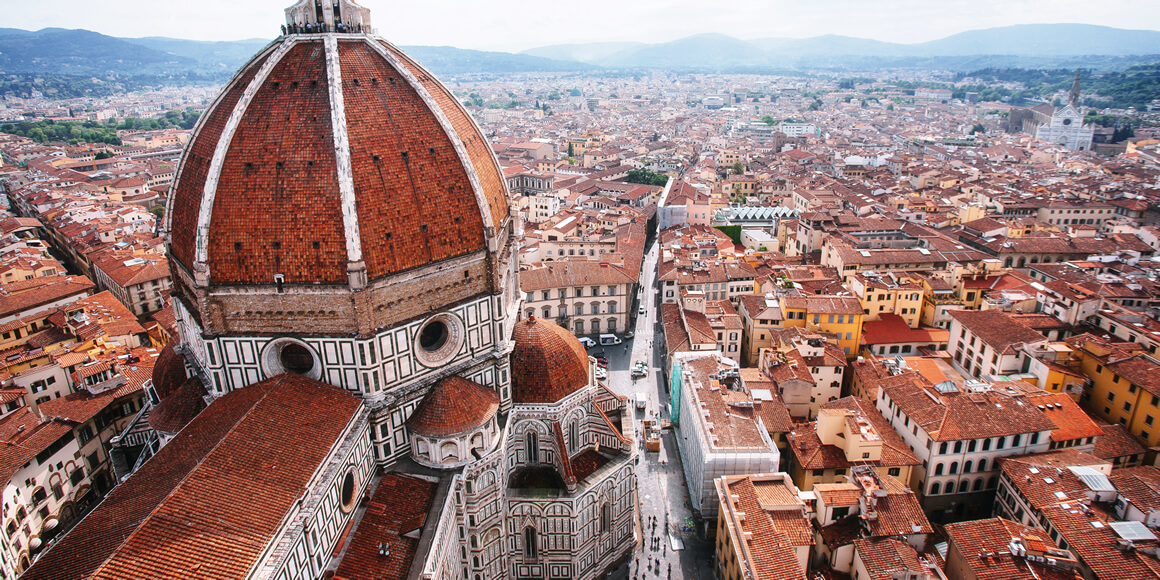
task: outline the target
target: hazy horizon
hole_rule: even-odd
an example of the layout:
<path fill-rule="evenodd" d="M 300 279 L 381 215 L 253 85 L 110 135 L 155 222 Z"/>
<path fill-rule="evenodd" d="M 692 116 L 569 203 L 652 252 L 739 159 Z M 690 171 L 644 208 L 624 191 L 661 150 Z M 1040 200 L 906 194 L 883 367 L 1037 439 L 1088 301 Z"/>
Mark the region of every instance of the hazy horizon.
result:
<path fill-rule="evenodd" d="M 830 34 L 906 44 L 920 43 L 971 30 L 1026 24 L 1082 23 L 1140 30 L 1160 30 L 1160 3 L 1135 0 L 1107 0 L 1097 6 L 1078 0 L 944 0 L 934 3 L 924 0 L 817 0 L 807 5 L 780 0 L 741 0 L 723 8 L 689 0 L 643 0 L 627 4 L 603 0 L 590 0 L 582 11 L 571 9 L 528 11 L 526 3 L 502 0 L 483 3 L 460 0 L 435 0 L 418 6 L 379 0 L 361 0 L 361 4 L 371 9 L 374 25 L 385 38 L 402 45 L 445 45 L 459 48 L 516 52 L 548 45 L 602 42 L 666 42 L 694 35 L 719 33 L 747 40 L 772 37 L 806 38 Z M 155 0 L 124 0 L 117 3 L 121 10 L 110 10 L 109 4 L 74 0 L 45 0 L 41 2 L 8 6 L 4 27 L 38 30 L 46 27 L 86 29 L 117 37 L 159 36 L 195 40 L 237 40 L 275 37 L 291 0 L 246 0 L 242 3 L 214 0 L 197 3 L 197 13 L 189 13 L 190 4 Z M 417 26 L 424 22 L 439 22 L 439 26 Z"/>

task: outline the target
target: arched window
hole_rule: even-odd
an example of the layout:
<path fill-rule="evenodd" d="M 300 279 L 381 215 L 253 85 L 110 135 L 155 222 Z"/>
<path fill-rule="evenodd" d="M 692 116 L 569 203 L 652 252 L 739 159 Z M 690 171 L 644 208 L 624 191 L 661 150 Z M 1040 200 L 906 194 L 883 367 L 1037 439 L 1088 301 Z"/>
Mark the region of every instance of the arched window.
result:
<path fill-rule="evenodd" d="M 934 475 L 938 476 L 943 474 L 943 464 L 939 463 L 940 464 L 936 464 L 935 468 Z"/>
<path fill-rule="evenodd" d="M 542 317 L 546 319 L 550 319 L 551 317 L 551 308 L 548 306 L 546 306 L 542 308 Z"/>
<path fill-rule="evenodd" d="M 529 526 L 524 529 L 524 557 L 527 559 L 536 559 L 538 551 L 537 546 L 537 538 L 536 531 L 533 526 Z"/>
<path fill-rule="evenodd" d="M 984 480 L 983 478 L 979 478 L 977 479 L 976 479 L 974 484 L 973 491 L 978 491 L 982 490 L 984 484 Z"/>
<path fill-rule="evenodd" d="M 955 482 L 953 481 L 949 481 L 946 485 L 946 489 L 945 493 L 950 494 L 954 493 L 955 487 Z"/>
<path fill-rule="evenodd" d="M 952 474 L 957 474 L 958 472 L 958 464 L 957 462 L 953 462 L 950 464 L 950 468 L 949 473 Z"/>
<path fill-rule="evenodd" d="M 998 478 L 996 476 L 992 476 L 992 477 L 988 479 L 987 485 L 987 489 L 994 489 L 997 485 Z"/>
<path fill-rule="evenodd" d="M 569 427 L 570 438 L 573 454 L 580 448 L 579 434 L 578 421 L 572 421 Z"/>
<path fill-rule="evenodd" d="M 609 503 L 605 503 L 601 506 L 600 521 L 600 532 L 605 533 L 609 532 L 611 527 L 611 509 Z"/>
<path fill-rule="evenodd" d="M 963 470 L 963 474 L 969 473 L 971 472 L 972 466 L 972 461 L 969 460 L 964 463 Z"/>
<path fill-rule="evenodd" d="M 440 448 L 440 452 L 442 456 L 442 462 L 447 463 L 455 462 L 459 460 L 458 453 L 458 447 L 456 443 L 452 441 L 447 441 L 442 444 Z"/>
<path fill-rule="evenodd" d="M 525 441 L 525 454 L 529 463 L 539 463 L 538 446 L 538 439 L 537 435 L 534 431 L 530 431 L 526 434 Z"/>
<path fill-rule="evenodd" d="M 525 312 L 525 317 L 528 318 L 534 316 L 534 309 L 530 308 Z"/>
<path fill-rule="evenodd" d="M 931 488 L 930 495 L 938 495 L 940 492 L 940 483 L 936 482 L 932 484 Z"/>
<path fill-rule="evenodd" d="M 944 442 L 940 444 L 939 450 L 939 454 L 946 454 L 948 449 L 948 442 Z"/>

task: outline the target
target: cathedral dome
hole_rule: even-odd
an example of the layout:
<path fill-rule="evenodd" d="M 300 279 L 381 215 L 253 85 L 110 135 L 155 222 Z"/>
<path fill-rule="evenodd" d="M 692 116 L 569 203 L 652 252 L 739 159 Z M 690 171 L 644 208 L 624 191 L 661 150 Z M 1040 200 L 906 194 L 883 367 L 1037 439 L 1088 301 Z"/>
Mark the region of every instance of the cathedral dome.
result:
<path fill-rule="evenodd" d="M 261 51 L 235 75 L 209 109 L 204 112 L 187 147 L 170 197 L 165 224 L 172 258 L 196 287 L 278 287 L 298 285 L 360 289 L 377 280 L 427 265 L 499 248 L 490 242 L 505 225 L 509 211 L 504 180 L 489 143 L 454 95 L 426 70 L 392 44 L 371 33 L 368 12 L 350 0 L 321 3 L 304 0 L 287 10 L 285 34 Z"/>
<path fill-rule="evenodd" d="M 513 402 L 527 404 L 555 403 L 587 385 L 589 380 L 588 356 L 584 348 L 572 333 L 550 321 L 532 316 L 516 323 L 513 334 L 514 347 L 511 356 Z"/>
<path fill-rule="evenodd" d="M 463 433 L 482 426 L 495 417 L 499 407 L 499 398 L 497 393 L 472 381 L 454 375 L 438 382 L 425 397 L 407 421 L 407 427 L 414 434 L 430 437 L 444 437 Z"/>

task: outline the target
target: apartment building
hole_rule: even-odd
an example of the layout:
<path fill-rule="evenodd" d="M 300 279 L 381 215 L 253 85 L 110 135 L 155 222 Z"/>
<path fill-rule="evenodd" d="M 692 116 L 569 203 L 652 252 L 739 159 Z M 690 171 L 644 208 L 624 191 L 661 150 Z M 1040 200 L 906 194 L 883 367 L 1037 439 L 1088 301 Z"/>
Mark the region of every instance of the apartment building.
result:
<path fill-rule="evenodd" d="M 912 472 L 910 485 L 920 495 L 924 509 L 933 522 L 958 521 L 980 516 L 993 498 L 998 481 L 997 458 L 1048 451 L 1055 424 L 1034 406 L 1021 402 L 1019 394 L 983 383 L 958 385 L 949 381 L 934 386 L 916 373 L 904 373 L 883 381 L 879 385 L 876 407 L 922 462 Z"/>
<path fill-rule="evenodd" d="M 629 328 L 630 306 L 637 282 L 636 272 L 629 272 L 620 266 L 589 260 L 569 260 L 551 263 L 521 272 L 520 285 L 525 297 L 523 314 L 525 318 L 536 316 L 553 321 L 577 335 L 624 332 Z"/>
<path fill-rule="evenodd" d="M 1047 337 L 1020 322 L 1015 318 L 998 310 L 960 310 L 951 312 L 950 335 L 947 350 L 953 354 L 954 365 L 966 375 L 977 377 L 995 375 L 1004 375 L 1023 372 L 1030 366 L 1030 357 L 1023 349 L 1041 347 L 1047 343 Z"/>

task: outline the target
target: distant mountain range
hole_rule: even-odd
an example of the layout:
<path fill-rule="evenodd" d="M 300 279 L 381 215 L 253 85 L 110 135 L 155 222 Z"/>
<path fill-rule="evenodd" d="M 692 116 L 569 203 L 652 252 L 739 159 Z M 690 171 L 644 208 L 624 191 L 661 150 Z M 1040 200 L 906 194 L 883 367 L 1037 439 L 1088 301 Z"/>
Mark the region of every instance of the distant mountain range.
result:
<path fill-rule="evenodd" d="M 659 44 L 627 43 L 601 43 L 556 45 L 526 50 L 524 54 L 566 61 L 571 60 L 609 68 L 675 68 L 698 69 L 761 67 L 829 66 L 843 62 L 856 66 L 872 65 L 873 60 L 885 66 L 896 66 L 908 62 L 919 63 L 933 59 L 950 62 L 992 61 L 997 57 L 1048 60 L 1071 60 L 1079 56 L 1121 57 L 1132 55 L 1160 55 L 1160 31 L 1132 30 L 1081 24 L 1031 24 L 971 31 L 924 43 L 904 44 L 833 35 L 827 35 L 803 39 L 769 38 L 744 41 L 723 34 L 704 34 Z"/>
<path fill-rule="evenodd" d="M 116 38 L 85 30 L 45 29 L 36 32 L 0 27 L 0 73 L 66 74 L 91 76 L 116 75 L 139 76 L 178 76 L 225 80 L 271 40 L 261 39 L 213 42 L 154 37 L 138 38 Z M 414 46 L 402 48 L 438 75 L 452 75 L 468 73 L 557 72 L 589 70 L 596 66 L 576 61 L 562 62 L 531 55 L 469 50 L 450 47 Z"/>
<path fill-rule="evenodd" d="M 775 38 L 743 40 L 720 34 L 703 34 L 659 44 L 629 42 L 550 45 L 517 53 L 476 51 L 447 47 L 417 46 L 402 47 L 439 76 L 470 73 L 567 72 L 606 69 L 660 69 L 750 72 L 814 68 L 860 70 L 899 68 L 932 68 L 970 70 L 987 67 L 1077 67 L 1119 69 L 1144 61 L 1160 60 L 1160 31 L 1130 30 L 1079 24 L 1034 24 L 970 31 L 926 43 L 904 44 L 832 35 L 801 39 Z M 36 32 L 0 27 L 0 73 L 67 74 L 91 76 L 118 75 L 122 76 L 224 80 L 269 41 L 256 39 L 227 42 L 208 42 L 155 37 L 117 38 L 90 31 L 48 28 Z"/>

